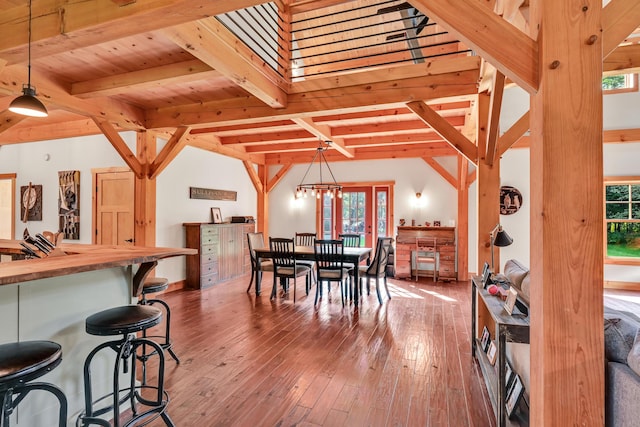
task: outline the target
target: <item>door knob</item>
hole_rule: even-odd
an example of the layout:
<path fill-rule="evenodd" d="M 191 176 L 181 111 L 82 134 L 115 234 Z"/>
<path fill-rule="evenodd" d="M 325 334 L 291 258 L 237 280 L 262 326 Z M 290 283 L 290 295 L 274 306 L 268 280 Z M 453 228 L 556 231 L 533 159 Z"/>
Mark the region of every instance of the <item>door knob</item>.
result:
<path fill-rule="evenodd" d="M 134 241 L 134 239 L 132 238 L 128 239 L 124 241 L 128 243 L 133 243 Z"/>

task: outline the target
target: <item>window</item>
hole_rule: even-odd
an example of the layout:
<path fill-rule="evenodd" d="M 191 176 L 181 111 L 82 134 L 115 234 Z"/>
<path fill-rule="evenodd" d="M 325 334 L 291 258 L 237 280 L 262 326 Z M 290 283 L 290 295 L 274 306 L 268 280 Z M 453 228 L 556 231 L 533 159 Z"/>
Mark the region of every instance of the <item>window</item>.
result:
<path fill-rule="evenodd" d="M 640 177 L 636 180 L 622 181 L 611 181 L 605 182 L 605 199 L 606 253 L 607 257 L 623 258 L 640 261 Z"/>
<path fill-rule="evenodd" d="M 624 92 L 629 92 L 638 91 L 638 74 L 621 74 L 619 75 L 614 75 L 604 76 L 602 79 L 602 87 L 605 94 L 617 93 Z"/>

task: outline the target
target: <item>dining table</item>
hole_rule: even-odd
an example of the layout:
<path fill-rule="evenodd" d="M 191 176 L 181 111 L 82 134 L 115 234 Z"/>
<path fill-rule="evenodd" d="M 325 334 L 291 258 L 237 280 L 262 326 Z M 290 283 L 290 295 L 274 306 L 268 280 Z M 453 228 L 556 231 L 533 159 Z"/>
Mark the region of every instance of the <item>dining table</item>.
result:
<path fill-rule="evenodd" d="M 354 272 L 354 304 L 357 308 L 359 300 L 359 276 L 358 265 L 365 260 L 368 266 L 369 262 L 370 264 L 372 248 L 364 247 L 344 247 L 343 258 L 343 262 L 355 265 Z M 313 246 L 295 246 L 295 256 L 297 260 L 315 260 L 315 251 Z M 270 259 L 273 257 L 269 247 L 265 247 L 254 249 L 258 265 L 264 260 Z M 260 273 L 256 276 L 255 290 L 257 296 L 261 291 L 261 286 Z"/>

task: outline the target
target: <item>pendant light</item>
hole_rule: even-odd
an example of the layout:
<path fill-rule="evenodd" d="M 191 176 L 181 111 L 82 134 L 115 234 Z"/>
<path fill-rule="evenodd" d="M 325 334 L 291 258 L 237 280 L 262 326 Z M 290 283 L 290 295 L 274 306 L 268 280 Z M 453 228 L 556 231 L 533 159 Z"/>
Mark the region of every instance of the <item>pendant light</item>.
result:
<path fill-rule="evenodd" d="M 311 196 L 320 199 L 322 191 L 324 191 L 332 198 L 335 196 L 342 199 L 342 186 L 337 183 L 323 153 L 323 152 L 327 150 L 330 143 L 330 141 L 326 141 L 326 147 L 320 143 L 300 183 L 296 188 L 296 198 L 307 197 L 308 192 L 310 192 Z M 305 179 L 317 158 L 318 160 L 319 176 L 320 180 L 319 182 L 311 183 L 305 183 Z M 322 172 L 323 162 L 333 182 L 324 182 L 322 178 Z"/>
<path fill-rule="evenodd" d="M 31 32 L 32 10 L 32 1 L 29 0 L 28 40 L 28 83 L 23 86 L 23 94 L 12 101 L 9 107 L 9 110 L 15 113 L 33 117 L 47 117 L 48 113 L 46 108 L 36 96 L 36 92 L 35 88 L 31 86 Z"/>

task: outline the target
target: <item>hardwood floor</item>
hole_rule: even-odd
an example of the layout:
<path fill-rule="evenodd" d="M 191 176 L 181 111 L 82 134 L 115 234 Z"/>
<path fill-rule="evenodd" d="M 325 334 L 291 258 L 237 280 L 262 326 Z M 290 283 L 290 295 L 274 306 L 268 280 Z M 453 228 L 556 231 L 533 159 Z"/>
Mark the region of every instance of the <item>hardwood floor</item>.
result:
<path fill-rule="evenodd" d="M 468 282 L 433 283 L 425 277 L 419 282 L 389 279 L 392 300 L 379 305 L 373 288 L 370 296 L 365 295 L 359 310 L 342 306 L 338 287 L 334 285 L 331 295 L 313 306 L 315 288 L 304 298 L 304 281 L 298 281 L 298 301 L 293 305 L 292 295 L 270 302 L 271 274 L 265 273 L 261 297 L 245 293 L 249 276 L 202 291 L 179 291 L 160 296 L 171 305 L 174 348 L 181 360 L 180 366 L 168 357 L 165 382 L 171 399 L 168 412 L 178 426 L 494 426 L 495 422 L 479 368 L 470 357 L 470 292 Z M 150 425 L 161 426 L 163 422 L 156 420 Z"/>

